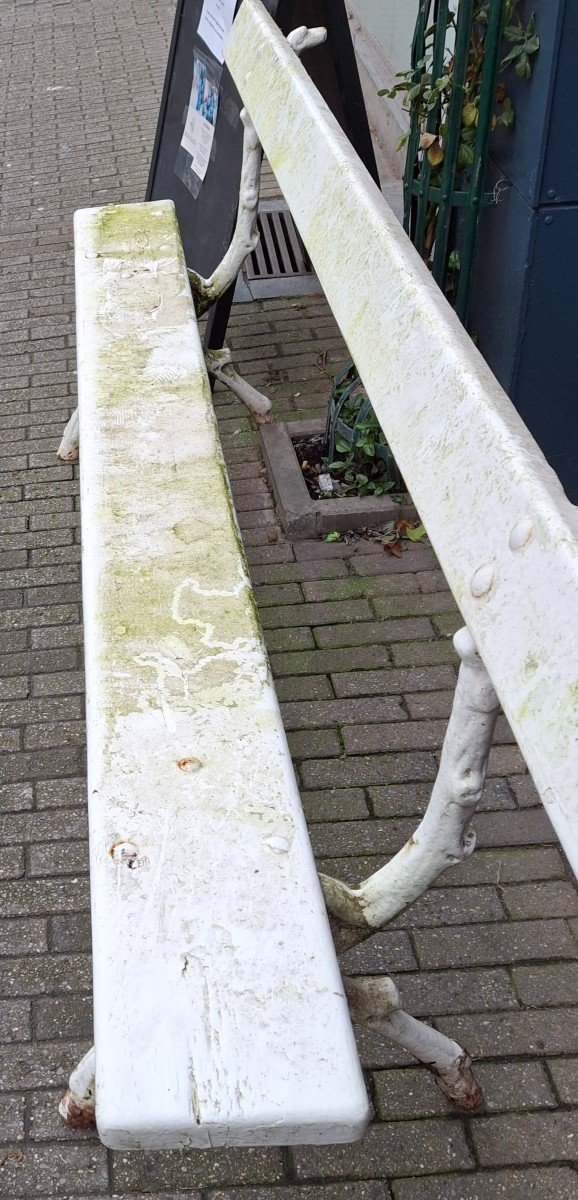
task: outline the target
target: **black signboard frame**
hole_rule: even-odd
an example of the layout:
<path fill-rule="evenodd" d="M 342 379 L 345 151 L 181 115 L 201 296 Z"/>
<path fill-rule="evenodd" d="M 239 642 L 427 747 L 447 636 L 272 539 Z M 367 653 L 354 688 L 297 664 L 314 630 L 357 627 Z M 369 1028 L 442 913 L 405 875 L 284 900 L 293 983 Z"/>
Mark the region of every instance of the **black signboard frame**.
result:
<path fill-rule="evenodd" d="M 178 0 L 146 194 L 146 200 L 171 198 L 175 203 L 187 264 L 205 277 L 210 275 L 228 248 L 236 220 L 242 153 L 243 128 L 239 116 L 242 103 L 226 64 L 222 68 L 213 151 L 205 179 L 195 199 L 173 169 L 182 137 L 184 118 L 190 95 L 195 51 L 210 57 L 210 52 L 197 32 L 204 0 Z M 328 37 L 323 45 L 303 54 L 303 63 L 379 187 L 379 180 L 344 0 L 264 0 L 264 4 L 285 34 L 301 25 L 327 27 Z M 223 344 L 234 292 L 234 286 L 212 307 L 204 342 L 215 349 Z"/>

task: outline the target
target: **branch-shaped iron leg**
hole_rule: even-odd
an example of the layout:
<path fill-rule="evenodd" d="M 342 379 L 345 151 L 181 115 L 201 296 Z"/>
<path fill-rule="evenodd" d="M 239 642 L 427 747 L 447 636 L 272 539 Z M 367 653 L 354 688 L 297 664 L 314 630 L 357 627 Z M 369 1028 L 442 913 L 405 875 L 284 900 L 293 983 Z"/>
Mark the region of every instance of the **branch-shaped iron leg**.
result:
<path fill-rule="evenodd" d="M 62 439 L 57 452 L 57 459 L 65 462 L 76 461 L 79 456 L 79 421 L 78 408 L 76 408 L 72 414 L 65 428 Z"/>
<path fill-rule="evenodd" d="M 396 856 L 356 888 L 350 888 L 343 882 L 324 875 L 320 877 L 328 912 L 339 924 L 357 927 L 367 936 L 403 911 L 424 893 L 442 871 L 460 862 L 472 853 L 475 845 L 475 835 L 469 824 L 482 793 L 499 704 L 491 682 L 468 631 L 464 627 L 454 636 L 454 644 L 461 659 L 461 663 L 452 711 L 443 746 L 440 767 L 426 812 L 414 834 Z"/>
<path fill-rule="evenodd" d="M 262 149 L 257 134 L 247 110 L 243 108 L 240 115 L 244 126 L 242 162 L 238 212 L 234 233 L 227 252 L 210 277 L 205 279 L 192 269 L 188 270 L 197 315 L 202 316 L 234 282 L 246 258 L 255 248 L 259 240 L 257 225 Z M 326 30 L 321 28 L 308 29 L 303 25 L 289 34 L 288 40 L 296 53 L 301 54 L 303 50 L 314 47 L 326 39 Z"/>
<path fill-rule="evenodd" d="M 413 1018 L 400 1007 L 400 997 L 393 981 L 387 976 L 356 979 L 343 979 L 352 1021 L 375 1030 L 407 1051 L 430 1071 L 441 1091 L 457 1107 L 463 1111 L 478 1109 L 483 1103 L 483 1095 L 473 1073 L 470 1056 L 459 1044 L 424 1023 Z"/>
<path fill-rule="evenodd" d="M 59 1112 L 67 1124 L 73 1128 L 91 1128 L 95 1122 L 95 1099 L 94 1094 L 95 1072 L 95 1051 L 93 1046 L 82 1059 L 71 1075 L 69 1081 L 69 1088 L 59 1103 Z"/>
<path fill-rule="evenodd" d="M 205 350 L 205 360 L 208 371 L 227 386 L 246 406 L 258 425 L 266 423 L 270 418 L 271 400 L 238 375 L 231 361 L 231 352 L 227 347 L 220 350 Z"/>

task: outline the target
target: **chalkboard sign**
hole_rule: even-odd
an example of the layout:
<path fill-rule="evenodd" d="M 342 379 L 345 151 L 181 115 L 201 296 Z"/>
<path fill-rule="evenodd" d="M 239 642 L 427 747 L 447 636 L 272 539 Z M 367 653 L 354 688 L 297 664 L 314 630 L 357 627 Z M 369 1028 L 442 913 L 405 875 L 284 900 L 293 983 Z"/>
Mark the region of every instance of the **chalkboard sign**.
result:
<path fill-rule="evenodd" d="M 215 14 L 234 7 L 236 0 L 178 0 L 146 196 L 150 200 L 172 198 L 176 207 L 187 264 L 205 277 L 210 275 L 228 248 L 236 219 L 242 155 L 243 126 L 240 118 L 241 100 L 226 66 L 219 59 L 219 36 L 213 32 Z M 285 34 L 300 25 L 327 27 L 327 42 L 303 55 L 303 63 L 372 175 L 379 184 L 373 149 L 343 0 L 264 0 L 265 6 Z M 217 308 L 209 344 L 221 345 L 232 297 L 228 297 Z"/>

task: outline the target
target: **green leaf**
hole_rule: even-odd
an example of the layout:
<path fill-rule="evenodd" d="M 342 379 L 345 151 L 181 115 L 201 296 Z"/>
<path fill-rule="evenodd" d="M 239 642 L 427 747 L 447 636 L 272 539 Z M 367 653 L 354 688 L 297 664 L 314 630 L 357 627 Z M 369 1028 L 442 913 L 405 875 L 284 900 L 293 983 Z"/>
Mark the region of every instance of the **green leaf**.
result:
<path fill-rule="evenodd" d="M 330 543 L 339 541 L 341 540 L 341 536 L 340 532 L 336 531 L 331 531 L 324 539 L 325 541 Z"/>
<path fill-rule="evenodd" d="M 523 53 L 516 63 L 515 68 L 516 73 L 519 77 L 527 79 L 530 78 L 531 72 L 531 67 L 529 59 L 526 53 Z"/>
<path fill-rule="evenodd" d="M 526 32 L 521 27 L 509 25 L 505 27 L 503 36 L 505 40 L 511 43 L 519 43 L 524 41 L 526 37 Z"/>
<path fill-rule="evenodd" d="M 345 439 L 341 438 L 336 438 L 335 442 L 335 446 L 336 450 L 340 453 L 348 453 L 350 450 L 350 445 Z"/>
<path fill-rule="evenodd" d="M 540 38 L 536 35 L 529 38 L 525 43 L 525 50 L 526 54 L 530 55 L 536 53 L 540 45 Z"/>
<path fill-rule="evenodd" d="M 524 44 L 522 43 L 513 47 L 503 59 L 501 64 L 502 68 L 515 60 L 524 53 Z"/>
<path fill-rule="evenodd" d="M 412 541 L 418 541 L 426 535 L 426 531 L 424 525 L 420 524 L 414 528 L 408 526 L 405 531 L 405 536 Z"/>
<path fill-rule="evenodd" d="M 462 168 L 472 166 L 474 156 L 472 147 L 463 143 L 459 146 L 458 159 L 458 166 Z"/>

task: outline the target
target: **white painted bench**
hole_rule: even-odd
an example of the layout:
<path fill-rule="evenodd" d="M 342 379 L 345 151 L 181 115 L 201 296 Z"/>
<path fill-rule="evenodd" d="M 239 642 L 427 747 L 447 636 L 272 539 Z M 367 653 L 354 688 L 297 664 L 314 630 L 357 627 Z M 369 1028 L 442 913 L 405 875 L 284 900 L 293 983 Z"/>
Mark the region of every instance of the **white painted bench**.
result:
<path fill-rule="evenodd" d="M 90 830 L 95 992 L 95 1048 L 75 1072 L 60 1111 L 74 1124 L 96 1115 L 101 1140 L 116 1148 L 343 1141 L 362 1136 L 369 1111 L 348 1017 L 366 1023 L 401 1044 L 433 1070 L 447 1094 L 467 1109 L 481 1099 L 462 1048 L 405 1014 L 389 978 L 340 981 L 340 977 L 249 585 L 218 440 L 193 305 L 172 207 L 160 203 L 83 211 L 76 216 L 78 335 Z M 229 66 L 247 108 L 245 160 L 236 253 L 253 241 L 260 138 L 468 625 L 455 639 L 462 665 L 438 779 L 424 820 L 399 855 L 357 889 L 325 877 L 321 882 L 339 945 L 354 944 L 407 906 L 445 869 L 471 853 L 475 840 L 468 824 L 482 791 L 499 696 L 565 849 L 576 869 L 578 650 L 568 631 L 578 595 L 577 517 L 532 439 L 431 279 L 297 59 L 258 0 L 244 0 L 226 49 Z M 235 251 L 210 282 L 189 272 L 199 313 L 236 272 Z"/>

